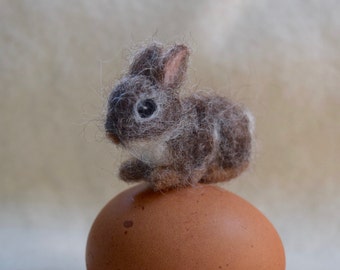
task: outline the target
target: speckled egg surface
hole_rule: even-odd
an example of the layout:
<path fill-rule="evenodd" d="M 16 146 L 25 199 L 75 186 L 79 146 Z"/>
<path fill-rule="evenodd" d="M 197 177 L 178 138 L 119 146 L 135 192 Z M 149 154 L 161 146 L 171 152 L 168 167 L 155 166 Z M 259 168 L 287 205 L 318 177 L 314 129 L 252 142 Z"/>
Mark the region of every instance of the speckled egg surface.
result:
<path fill-rule="evenodd" d="M 253 206 L 238 196 L 219 187 L 207 185 L 203 185 L 164 192 L 154 192 L 147 184 L 140 184 L 121 193 L 110 201 L 101 211 L 94 222 L 88 237 L 86 256 L 87 270 L 162 270 L 215 269 L 244 270 L 285 270 L 285 256 L 283 246 L 279 236 L 270 222 Z"/>

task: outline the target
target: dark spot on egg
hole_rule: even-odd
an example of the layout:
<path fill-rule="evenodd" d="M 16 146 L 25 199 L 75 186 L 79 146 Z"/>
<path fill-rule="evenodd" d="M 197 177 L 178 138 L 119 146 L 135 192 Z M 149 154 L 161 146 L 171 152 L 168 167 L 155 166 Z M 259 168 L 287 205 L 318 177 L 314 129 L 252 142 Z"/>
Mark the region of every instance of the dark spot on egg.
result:
<path fill-rule="evenodd" d="M 123 225 L 125 228 L 129 228 L 133 226 L 133 221 L 131 220 L 128 220 L 124 221 Z"/>

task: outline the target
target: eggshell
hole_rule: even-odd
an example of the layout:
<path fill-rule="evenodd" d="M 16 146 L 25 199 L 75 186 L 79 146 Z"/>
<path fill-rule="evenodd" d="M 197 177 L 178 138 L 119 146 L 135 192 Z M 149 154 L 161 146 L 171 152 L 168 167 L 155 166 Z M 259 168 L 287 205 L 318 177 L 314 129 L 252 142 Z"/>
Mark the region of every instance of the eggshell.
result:
<path fill-rule="evenodd" d="M 273 270 L 285 270 L 285 257 L 283 245 L 275 229 L 262 213 L 243 199 L 234 194 L 216 186 L 203 185 L 164 192 L 154 192 L 145 183 L 133 187 L 123 192 L 114 198 L 104 207 L 95 220 L 88 237 L 86 256 L 87 270 L 182 270 L 194 269 Z"/>

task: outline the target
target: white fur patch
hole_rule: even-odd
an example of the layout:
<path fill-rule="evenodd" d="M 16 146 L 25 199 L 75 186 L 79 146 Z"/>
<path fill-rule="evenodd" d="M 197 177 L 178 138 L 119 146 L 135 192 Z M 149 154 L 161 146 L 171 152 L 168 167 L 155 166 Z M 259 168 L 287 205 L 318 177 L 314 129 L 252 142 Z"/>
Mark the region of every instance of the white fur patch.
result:
<path fill-rule="evenodd" d="M 164 138 L 161 137 L 157 139 L 146 140 L 142 140 L 144 139 L 134 141 L 129 143 L 127 146 L 127 148 L 132 155 L 138 159 L 150 165 L 152 164 L 154 165 L 165 164 L 169 155 L 166 143 L 165 142 Z"/>

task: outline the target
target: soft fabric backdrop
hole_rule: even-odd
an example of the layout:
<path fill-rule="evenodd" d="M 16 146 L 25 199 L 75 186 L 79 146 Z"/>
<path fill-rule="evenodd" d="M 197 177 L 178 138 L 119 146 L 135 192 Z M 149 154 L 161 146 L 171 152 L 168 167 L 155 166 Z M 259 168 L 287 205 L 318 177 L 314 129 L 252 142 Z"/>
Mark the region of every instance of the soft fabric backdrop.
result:
<path fill-rule="evenodd" d="M 106 96 L 114 82 L 126 66 L 129 53 L 136 45 L 152 39 L 164 42 L 185 42 L 193 48 L 187 88 L 213 89 L 222 95 L 229 96 L 247 105 L 256 117 L 257 135 L 256 155 L 251 169 L 234 181 L 223 186 L 246 198 L 265 213 L 279 231 L 285 246 L 288 270 L 317 269 L 337 270 L 340 264 L 340 185 L 339 181 L 340 123 L 340 1 L 218 0 L 163 1 L 155 0 L 131 1 L 87 1 L 0 0 L 0 208 L 0 269 L 50 269 L 85 269 L 84 256 L 87 234 L 97 213 L 110 198 L 129 186 L 116 178 L 117 169 L 125 154 L 107 141 L 103 134 L 103 120 Z"/>

